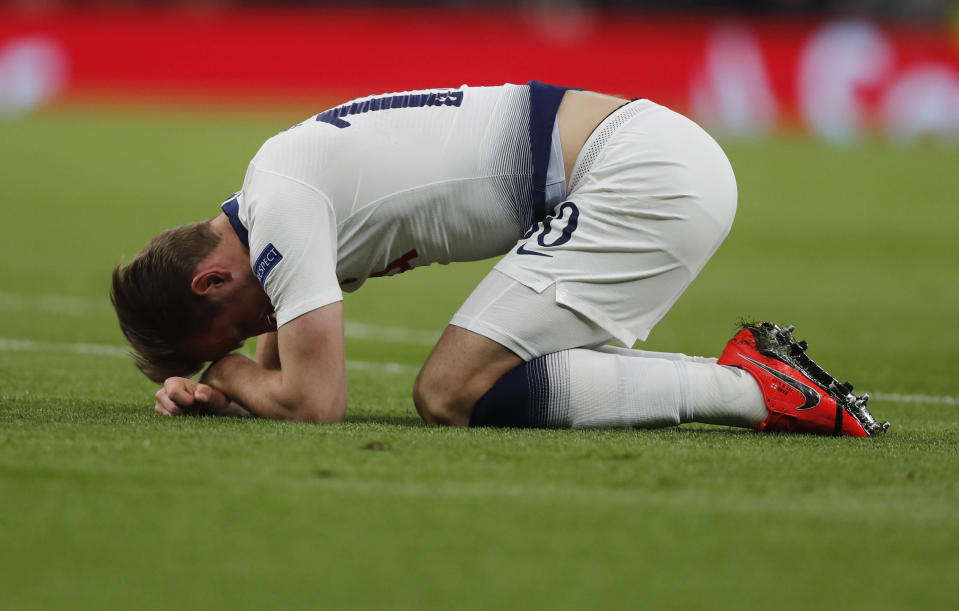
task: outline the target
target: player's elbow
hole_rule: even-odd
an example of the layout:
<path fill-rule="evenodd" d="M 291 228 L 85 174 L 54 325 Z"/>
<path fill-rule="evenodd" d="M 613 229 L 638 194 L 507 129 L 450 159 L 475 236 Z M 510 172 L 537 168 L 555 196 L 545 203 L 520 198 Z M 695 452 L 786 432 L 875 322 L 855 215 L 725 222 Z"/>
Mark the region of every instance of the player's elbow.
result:
<path fill-rule="evenodd" d="M 345 392 L 331 395 L 319 392 L 306 392 L 286 395 L 281 402 L 285 420 L 298 422 L 319 423 L 335 423 L 343 420 L 346 412 L 346 397 Z"/>
<path fill-rule="evenodd" d="M 300 422 L 319 423 L 335 423 L 340 422 L 344 419 L 346 411 L 346 402 L 344 397 L 342 400 L 337 399 L 329 400 L 309 400 L 300 402 L 294 407 L 292 420 Z"/>

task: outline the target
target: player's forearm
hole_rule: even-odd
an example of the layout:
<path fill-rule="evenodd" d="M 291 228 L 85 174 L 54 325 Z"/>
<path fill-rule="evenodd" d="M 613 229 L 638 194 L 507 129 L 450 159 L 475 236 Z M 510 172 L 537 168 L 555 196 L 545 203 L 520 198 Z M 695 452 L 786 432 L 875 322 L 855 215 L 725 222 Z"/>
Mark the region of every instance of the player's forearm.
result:
<path fill-rule="evenodd" d="M 311 392 L 295 385 L 292 380 L 284 379 L 283 371 L 267 369 L 245 357 L 234 354 L 214 363 L 203 376 L 203 382 L 221 391 L 252 414 L 260 417 L 280 420 L 314 422 L 336 422 L 342 420 L 345 410 L 345 392 L 341 398 L 319 389 Z"/>
<path fill-rule="evenodd" d="M 231 400 L 227 406 L 214 412 L 214 415 L 224 417 L 235 417 L 237 418 L 250 417 L 254 415 L 246 409 L 240 404 Z"/>

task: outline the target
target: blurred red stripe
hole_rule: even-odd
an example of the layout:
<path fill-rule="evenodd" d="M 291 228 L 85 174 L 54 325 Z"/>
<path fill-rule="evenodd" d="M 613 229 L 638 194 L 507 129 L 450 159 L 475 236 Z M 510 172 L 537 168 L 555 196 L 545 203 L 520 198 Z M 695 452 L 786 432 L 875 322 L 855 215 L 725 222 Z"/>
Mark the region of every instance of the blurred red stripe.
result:
<path fill-rule="evenodd" d="M 716 19 L 623 13 L 588 14 L 580 21 L 560 14 L 511 9 L 369 8 L 328 8 L 292 10 L 233 9 L 201 12 L 166 10 L 91 13 L 77 12 L 29 15 L 0 11 L 0 46 L 23 36 L 42 36 L 63 48 L 69 65 L 66 94 L 111 94 L 142 96 L 193 94 L 242 101 L 323 96 L 347 97 L 412 88 L 523 82 L 534 79 L 632 96 L 648 97 L 681 108 L 688 107 L 692 82 L 705 70 L 707 46 L 717 27 L 740 25 L 760 51 L 765 78 L 783 117 L 795 117 L 798 108 L 797 73 L 803 47 L 822 24 L 808 21 L 720 21 Z M 868 104 L 875 104 L 875 89 L 910 66 L 931 62 L 959 72 L 959 55 L 955 38 L 948 29 L 891 27 L 880 28 L 894 50 L 893 65 L 863 94 Z"/>

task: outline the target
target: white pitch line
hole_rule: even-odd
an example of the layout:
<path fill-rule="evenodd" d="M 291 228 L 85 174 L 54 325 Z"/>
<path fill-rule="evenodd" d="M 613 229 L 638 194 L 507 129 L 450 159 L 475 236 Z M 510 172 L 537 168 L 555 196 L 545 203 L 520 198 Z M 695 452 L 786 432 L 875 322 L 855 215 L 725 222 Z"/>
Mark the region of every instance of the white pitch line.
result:
<path fill-rule="evenodd" d="M 130 354 L 128 350 L 120 346 L 104 344 L 77 343 L 42 341 L 7 338 L 0 338 L 0 351 L 11 352 L 54 353 L 66 353 L 114 357 L 126 357 Z"/>
<path fill-rule="evenodd" d="M 420 368 L 400 363 L 392 362 L 376 362 L 366 361 L 346 360 L 346 366 L 347 370 L 379 373 L 384 372 L 393 374 L 412 375 L 418 373 Z"/>
<path fill-rule="evenodd" d="M 0 291 L 0 310 L 40 312 L 59 315 L 72 316 L 91 316 L 109 313 L 110 309 L 110 302 L 106 299 L 94 299 L 61 295 L 41 294 L 34 294 Z"/>
<path fill-rule="evenodd" d="M 959 398 L 947 395 L 943 396 L 916 394 L 906 394 L 877 392 L 875 393 L 869 393 L 870 398 L 878 400 L 901 403 L 924 404 L 959 405 Z"/>
<path fill-rule="evenodd" d="M 30 294 L 4 291 L 0 291 L 0 311 L 39 312 L 61 316 L 84 317 L 112 315 L 110 303 L 106 298 L 98 299 L 48 294 Z M 440 336 L 440 332 L 374 324 L 355 321 L 345 321 L 345 334 L 349 339 L 372 340 L 390 343 L 403 343 L 430 346 L 434 345 Z"/>
<path fill-rule="evenodd" d="M 411 329 L 403 327 L 394 327 L 351 321 L 345 321 L 345 333 L 348 338 L 357 339 L 366 339 L 396 343 L 407 343 L 431 346 L 435 344 L 441 335 L 437 332 Z"/>
<path fill-rule="evenodd" d="M 121 346 L 106 344 L 77 343 L 45 341 L 5 338 L 0 338 L 0 352 L 15 352 L 71 354 L 117 358 L 129 358 L 129 350 Z M 380 373 L 411 375 L 417 373 L 420 368 L 405 364 L 393 362 L 378 362 L 347 360 L 346 364 L 347 370 L 362 371 L 374 371 Z"/>
<path fill-rule="evenodd" d="M 10 338 L 0 338 L 0 352 L 60 353 L 125 358 L 129 356 L 129 350 L 119 345 L 46 341 Z M 890 402 L 923 405 L 959 405 L 959 398 L 946 395 L 931 395 L 876 392 L 869 394 L 873 399 Z M 393 362 L 379 362 L 348 360 L 346 364 L 348 370 L 408 375 L 415 374 L 419 368 L 411 365 Z"/>

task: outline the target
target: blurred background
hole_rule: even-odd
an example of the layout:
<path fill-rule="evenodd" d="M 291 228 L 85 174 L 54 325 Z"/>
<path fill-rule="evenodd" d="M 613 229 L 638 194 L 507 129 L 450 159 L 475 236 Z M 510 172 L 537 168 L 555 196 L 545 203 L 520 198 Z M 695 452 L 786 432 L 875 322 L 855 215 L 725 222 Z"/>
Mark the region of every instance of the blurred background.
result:
<path fill-rule="evenodd" d="M 711 355 L 723 331 L 737 317 L 775 317 L 798 325 L 811 336 L 858 342 L 895 328 L 882 350 L 856 357 L 850 377 L 896 370 L 898 359 L 923 358 L 923 374 L 887 383 L 898 390 L 953 393 L 952 358 L 933 358 L 955 353 L 955 289 L 955 233 L 959 225 L 959 23 L 955 3 L 942 0 L 645 1 L 602 0 L 338 2 L 19 0 L 0 3 L 0 309 L 10 315 L 0 323 L 0 338 L 123 345 L 107 299 L 109 270 L 165 227 L 211 217 L 241 183 L 247 164 L 264 140 L 298 121 L 354 97 L 409 89 L 542 81 L 657 101 L 694 117 L 721 141 L 735 168 L 741 194 L 736 226 L 722 252 L 658 328 L 648 347 Z M 349 321 L 437 332 L 492 263 L 484 261 L 370 284 L 349 299 Z M 350 359 L 369 361 L 383 357 L 379 344 L 357 331 L 349 343 Z M 787 270 L 793 281 L 772 292 L 759 285 L 733 291 L 745 270 L 759 277 L 777 277 Z M 428 341 L 392 358 L 415 367 L 427 356 Z M 415 299 L 400 308 L 399 290 L 429 296 L 430 314 Z M 918 317 L 927 323 L 921 339 L 904 321 Z"/>
<path fill-rule="evenodd" d="M 0 3 L 0 115 L 10 120 L 43 107 L 107 101 L 172 105 L 259 106 L 281 105 L 311 114 L 339 101 L 366 94 L 414 88 L 523 82 L 534 79 L 655 100 L 687 113 L 725 137 L 761 138 L 777 130 L 804 130 L 831 144 L 847 146 L 875 136 L 906 145 L 928 142 L 947 147 L 959 143 L 959 12 L 953 0 L 590 0 L 544 0 L 509 3 L 484 0 L 341 2 L 230 0 L 9 0 Z"/>

